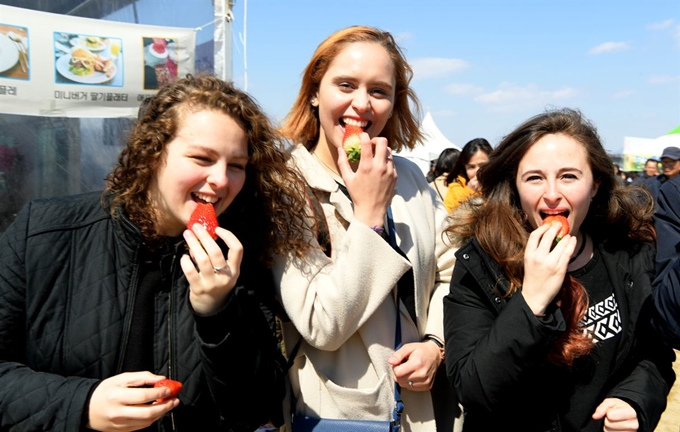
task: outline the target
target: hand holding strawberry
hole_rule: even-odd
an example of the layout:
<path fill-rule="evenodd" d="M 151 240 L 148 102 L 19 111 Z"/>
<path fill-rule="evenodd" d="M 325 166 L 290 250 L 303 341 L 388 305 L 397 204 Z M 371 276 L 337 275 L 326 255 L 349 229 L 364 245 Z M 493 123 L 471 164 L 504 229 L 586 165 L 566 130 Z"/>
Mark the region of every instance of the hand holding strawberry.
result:
<path fill-rule="evenodd" d="M 164 387 L 170 389 L 170 394 L 166 397 L 157 399 L 157 402 L 160 403 L 176 398 L 179 394 L 183 386 L 181 382 L 170 379 L 164 379 L 159 381 L 154 384 L 154 388 Z"/>
<path fill-rule="evenodd" d="M 555 223 L 561 223 L 561 228 L 556 237 L 555 238 L 555 242 L 558 243 L 565 236 L 570 233 L 570 228 L 568 220 L 565 216 L 561 215 L 550 215 L 544 219 L 542 224 L 544 225 L 548 224 L 551 225 Z"/>

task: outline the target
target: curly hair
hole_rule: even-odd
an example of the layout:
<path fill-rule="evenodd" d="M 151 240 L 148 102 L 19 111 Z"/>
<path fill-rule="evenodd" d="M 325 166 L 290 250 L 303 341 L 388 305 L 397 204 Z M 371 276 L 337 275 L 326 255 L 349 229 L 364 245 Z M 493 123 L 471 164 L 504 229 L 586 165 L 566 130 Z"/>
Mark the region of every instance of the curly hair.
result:
<path fill-rule="evenodd" d="M 502 267 L 510 283 L 510 287 L 506 295 L 511 295 L 520 289 L 524 275 L 524 252 L 531 228 L 522 210 L 516 183 L 517 170 L 520 162 L 531 146 L 546 135 L 560 134 L 573 138 L 585 148 L 594 181 L 599 186 L 581 228 L 597 242 L 606 242 L 608 247 L 631 248 L 635 243 L 656 241 L 652 220 L 654 205 L 651 195 L 642 188 L 622 185 L 616 180 L 613 169 L 613 163 L 603 147 L 594 125 L 584 118 L 579 111 L 567 108 L 545 112 L 529 119 L 505 137 L 491 154 L 488 163 L 480 169 L 477 175 L 481 188 L 483 200 L 469 202 L 455 214 L 447 231 L 450 237 L 475 235 L 483 249 Z M 547 359 L 553 363 L 571 365 L 576 358 L 589 353 L 593 346 L 591 339 L 578 326 L 588 309 L 588 295 L 583 285 L 570 275 L 565 279 L 557 301 L 567 322 L 567 330 L 553 345 Z"/>
<path fill-rule="evenodd" d="M 301 257 L 308 246 L 305 237 L 305 216 L 306 200 L 303 181 L 288 163 L 290 155 L 286 152 L 281 138 L 256 102 L 247 94 L 237 89 L 231 84 L 214 77 L 189 75 L 161 89 L 141 112 L 139 119 L 131 131 L 127 144 L 119 156 L 117 164 L 108 176 L 102 202 L 114 218 L 122 211 L 140 230 L 148 249 L 165 249 L 168 240 L 156 231 L 156 217 L 149 198 L 149 187 L 163 163 L 167 145 L 176 135 L 185 110 L 216 110 L 229 116 L 243 129 L 247 137 L 248 161 L 246 168 L 246 180 L 242 190 L 224 213 L 219 216 L 220 225 L 232 231 L 244 245 L 244 252 L 270 266 L 274 255 L 292 250 Z"/>
<path fill-rule="evenodd" d="M 384 47 L 392 60 L 395 72 L 395 98 L 393 112 L 384 129 L 380 132 L 380 136 L 387 138 L 390 147 L 397 152 L 406 147 L 411 149 L 424 138 L 419 127 L 420 103 L 414 90 L 410 87 L 413 71 L 391 33 L 364 26 L 353 26 L 338 31 L 332 34 L 318 46 L 303 73 L 301 86 L 298 96 L 280 129 L 282 135 L 294 142 L 302 144 L 309 150 L 313 149 L 320 137 L 320 125 L 317 109 L 311 105 L 310 101 L 317 92 L 321 81 L 335 57 L 344 49 L 347 44 L 362 42 L 376 43 Z"/>

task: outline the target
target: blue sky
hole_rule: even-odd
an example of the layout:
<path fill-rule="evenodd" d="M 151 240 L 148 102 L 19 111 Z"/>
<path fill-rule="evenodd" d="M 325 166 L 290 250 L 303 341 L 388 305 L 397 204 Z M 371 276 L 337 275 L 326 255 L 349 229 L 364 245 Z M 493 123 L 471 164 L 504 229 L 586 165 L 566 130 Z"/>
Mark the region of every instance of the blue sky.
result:
<path fill-rule="evenodd" d="M 595 123 L 607 149 L 614 154 L 622 151 L 624 137 L 657 138 L 680 124 L 680 0 L 417 0 L 354 0 L 332 1 L 323 0 L 247 1 L 247 17 L 244 17 L 245 0 L 234 0 L 234 81 L 243 89 L 247 74 L 247 89 L 276 121 L 282 119 L 292 104 L 299 88 L 302 71 L 318 44 L 335 30 L 352 25 L 370 25 L 389 31 L 396 37 L 415 71 L 413 85 L 426 112 L 430 111 L 442 133 L 459 147 L 474 137 L 485 137 L 494 145 L 522 121 L 550 107 L 576 107 Z M 247 71 L 244 67 L 244 18 L 245 24 Z"/>

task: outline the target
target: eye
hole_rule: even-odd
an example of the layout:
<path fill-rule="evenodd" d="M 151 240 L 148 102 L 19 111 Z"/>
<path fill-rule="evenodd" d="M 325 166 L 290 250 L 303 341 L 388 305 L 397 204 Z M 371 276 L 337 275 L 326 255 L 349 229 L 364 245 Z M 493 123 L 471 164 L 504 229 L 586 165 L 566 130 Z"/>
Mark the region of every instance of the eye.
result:
<path fill-rule="evenodd" d="M 376 89 L 371 90 L 371 94 L 375 95 L 379 97 L 384 97 L 388 96 L 389 92 L 384 89 L 380 88 L 376 88 Z"/>
<path fill-rule="evenodd" d="M 204 163 L 208 163 L 212 162 L 212 159 L 210 157 L 203 155 L 195 155 L 191 156 L 191 158 L 199 162 Z"/>
<path fill-rule="evenodd" d="M 529 182 L 533 182 L 540 181 L 541 179 L 541 177 L 537 175 L 531 175 L 527 177 L 526 176 L 525 181 Z"/>
<path fill-rule="evenodd" d="M 565 173 L 562 177 L 563 179 L 570 180 L 574 180 L 578 179 L 578 176 L 572 173 Z"/>
<path fill-rule="evenodd" d="M 237 172 L 245 171 L 246 167 L 246 165 L 244 164 L 238 163 L 228 164 L 228 168 L 233 171 L 239 171 Z"/>
<path fill-rule="evenodd" d="M 345 90 L 348 91 L 353 89 L 354 88 L 353 85 L 348 82 L 340 82 L 339 84 L 338 82 L 338 86 L 341 90 Z"/>

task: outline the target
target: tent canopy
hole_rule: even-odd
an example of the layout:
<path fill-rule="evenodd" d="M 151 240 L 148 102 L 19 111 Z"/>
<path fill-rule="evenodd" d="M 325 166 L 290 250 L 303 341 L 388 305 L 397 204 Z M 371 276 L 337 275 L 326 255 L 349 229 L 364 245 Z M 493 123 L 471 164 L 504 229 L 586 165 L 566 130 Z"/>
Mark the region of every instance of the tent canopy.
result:
<path fill-rule="evenodd" d="M 424 140 L 416 145 L 412 150 L 405 149 L 398 153 L 398 155 L 406 158 L 416 163 L 423 172 L 424 176 L 429 171 L 430 165 L 430 161 L 437 159 L 442 151 L 448 148 L 461 149 L 460 147 L 454 144 L 446 138 L 436 125 L 429 111 L 423 119 L 421 126 L 421 131 L 424 136 Z"/>

